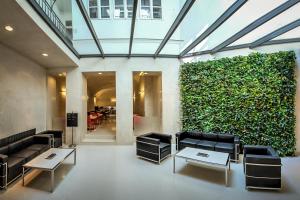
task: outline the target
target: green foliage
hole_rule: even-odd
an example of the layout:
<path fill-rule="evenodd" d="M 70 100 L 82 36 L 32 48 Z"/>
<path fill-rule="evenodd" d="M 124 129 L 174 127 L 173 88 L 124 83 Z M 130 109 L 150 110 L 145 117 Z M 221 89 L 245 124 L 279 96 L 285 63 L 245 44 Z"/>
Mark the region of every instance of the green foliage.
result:
<path fill-rule="evenodd" d="M 231 58 L 224 58 L 217 60 L 202 62 L 182 64 L 180 72 L 181 106 L 182 114 L 182 122 L 183 130 L 197 130 L 205 132 L 216 132 L 231 133 L 235 135 L 239 135 L 243 144 L 265 145 L 269 145 L 276 149 L 281 156 L 293 155 L 295 151 L 295 94 L 296 90 L 295 71 L 295 56 L 294 52 L 277 52 L 279 53 L 265 54 L 255 53 L 248 56 L 239 56 Z"/>

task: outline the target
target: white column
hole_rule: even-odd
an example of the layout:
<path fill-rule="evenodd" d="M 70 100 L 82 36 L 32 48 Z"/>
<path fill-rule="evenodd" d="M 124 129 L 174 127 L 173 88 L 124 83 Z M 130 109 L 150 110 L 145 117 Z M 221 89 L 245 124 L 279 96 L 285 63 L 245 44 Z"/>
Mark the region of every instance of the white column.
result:
<path fill-rule="evenodd" d="M 132 72 L 124 67 L 124 68 L 117 71 L 116 74 L 116 129 L 116 135 L 117 143 L 120 144 L 132 144 L 133 142 L 133 91 L 133 87 Z"/>

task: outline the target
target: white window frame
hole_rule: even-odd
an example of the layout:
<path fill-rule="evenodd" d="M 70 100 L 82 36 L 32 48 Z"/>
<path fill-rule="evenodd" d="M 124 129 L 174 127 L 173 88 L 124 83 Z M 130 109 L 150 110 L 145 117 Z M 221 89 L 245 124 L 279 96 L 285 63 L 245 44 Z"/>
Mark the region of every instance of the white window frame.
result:
<path fill-rule="evenodd" d="M 100 1 L 96 0 L 97 5 L 95 6 L 90 6 L 90 4 L 89 0 L 87 0 L 88 8 L 89 18 L 92 19 L 98 19 L 99 17 L 99 2 Z M 93 18 L 91 16 L 90 9 L 92 8 L 97 8 L 97 17 Z"/>
<path fill-rule="evenodd" d="M 150 2 L 150 7 L 149 5 L 150 9 L 150 17 L 148 18 L 142 17 L 141 13 L 142 7 L 142 5 L 141 0 L 139 0 L 139 17 L 140 19 L 149 20 L 162 20 L 162 0 L 161 1 L 161 5 L 160 7 L 158 6 L 153 6 L 153 0 L 149 0 Z M 153 15 L 153 8 L 157 8 L 161 8 L 161 18 L 154 18 Z"/>
<path fill-rule="evenodd" d="M 111 19 L 111 1 L 109 0 L 109 5 L 107 6 L 102 6 L 101 4 L 101 0 L 97 0 L 99 1 L 99 11 L 98 9 L 99 14 L 99 18 L 102 19 Z M 102 8 L 109 8 L 109 17 L 107 18 L 102 18 Z"/>
<path fill-rule="evenodd" d="M 121 0 L 123 1 L 124 11 L 124 16 L 125 17 L 121 18 L 115 16 L 115 11 L 114 13 L 116 5 L 115 4 L 115 0 L 113 0 L 113 7 L 112 12 L 113 10 L 113 15 L 114 19 L 131 19 L 131 17 L 128 17 L 128 7 L 127 0 Z M 132 13 L 133 11 L 133 3 L 132 5 Z"/>

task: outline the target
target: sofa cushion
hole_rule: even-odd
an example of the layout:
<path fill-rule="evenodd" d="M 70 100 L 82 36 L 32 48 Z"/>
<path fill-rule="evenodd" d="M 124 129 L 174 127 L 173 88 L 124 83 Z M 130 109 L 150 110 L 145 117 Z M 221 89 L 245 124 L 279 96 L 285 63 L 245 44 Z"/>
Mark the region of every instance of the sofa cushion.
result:
<path fill-rule="evenodd" d="M 188 138 L 194 139 L 198 139 L 198 140 L 202 139 L 202 133 L 200 132 L 194 131 L 190 131 L 186 133 Z"/>
<path fill-rule="evenodd" d="M 0 147 L 0 154 L 5 155 L 9 154 L 8 153 L 8 146 L 2 146 L 4 147 Z"/>
<path fill-rule="evenodd" d="M 25 162 L 24 158 L 19 157 L 15 157 L 12 156 L 8 157 L 8 163 L 7 161 L 8 167 L 9 168 L 11 168 L 16 166 L 17 165 L 21 167 Z"/>
<path fill-rule="evenodd" d="M 188 138 L 185 139 L 180 141 L 180 144 L 186 147 L 196 147 L 196 145 L 200 140 Z"/>
<path fill-rule="evenodd" d="M 25 158 L 26 163 L 27 162 L 31 160 L 38 155 L 39 155 L 39 151 L 36 150 L 24 149 L 16 153 L 11 155 L 11 157 L 14 157 Z"/>
<path fill-rule="evenodd" d="M 8 152 L 9 156 L 11 154 L 13 154 L 19 151 L 23 148 L 23 144 L 22 140 L 15 142 L 8 145 Z"/>
<path fill-rule="evenodd" d="M 230 153 L 234 153 L 234 144 L 232 143 L 228 143 L 218 142 L 215 146 L 215 150 L 221 152 Z"/>
<path fill-rule="evenodd" d="M 57 148 L 62 146 L 62 139 L 60 138 L 54 138 L 54 147 Z"/>
<path fill-rule="evenodd" d="M 39 153 L 41 153 L 47 150 L 48 148 L 49 150 L 49 145 L 43 144 L 34 144 L 28 147 L 27 148 L 27 149 L 32 150 L 39 151 Z"/>
<path fill-rule="evenodd" d="M 159 146 L 161 153 L 162 153 L 168 150 L 168 147 L 172 146 L 171 145 L 167 143 L 160 142 Z"/>
<path fill-rule="evenodd" d="M 23 143 L 23 148 L 25 148 L 33 144 L 34 142 L 34 138 L 35 137 L 32 136 L 22 139 Z"/>
<path fill-rule="evenodd" d="M 234 143 L 234 135 L 226 134 L 218 134 L 218 140 L 219 142 L 230 143 Z"/>
<path fill-rule="evenodd" d="M 213 133 L 203 133 L 202 136 L 203 140 L 210 141 L 215 141 L 216 143 L 217 139 L 217 136 L 218 138 L 217 134 Z"/>
<path fill-rule="evenodd" d="M 196 145 L 197 148 L 209 150 L 214 150 L 215 148 L 216 142 L 204 140 L 200 140 L 202 141 L 199 141 Z"/>

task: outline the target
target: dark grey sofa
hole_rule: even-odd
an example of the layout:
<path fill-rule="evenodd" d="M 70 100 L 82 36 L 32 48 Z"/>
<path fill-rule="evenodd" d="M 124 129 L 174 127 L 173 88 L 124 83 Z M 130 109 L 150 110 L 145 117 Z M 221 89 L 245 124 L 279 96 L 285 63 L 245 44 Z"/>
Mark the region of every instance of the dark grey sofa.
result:
<path fill-rule="evenodd" d="M 243 163 L 245 176 L 246 186 L 247 189 L 268 189 L 281 190 L 281 159 L 273 148 L 269 146 L 264 146 L 244 145 L 244 158 Z"/>
<path fill-rule="evenodd" d="M 137 156 L 157 163 L 160 164 L 160 162 L 166 158 L 171 155 L 171 144 L 172 136 L 170 135 L 161 134 L 157 133 L 147 133 L 136 138 L 136 154 Z"/>
<path fill-rule="evenodd" d="M 4 189 L 7 188 L 7 185 L 17 179 L 22 173 L 22 165 L 29 161 L 50 148 L 53 147 L 55 137 L 52 132 L 45 132 L 41 134 L 36 134 L 36 129 L 33 129 L 16 134 L 15 134 L 5 138 L 0 139 L 0 188 Z M 58 133 L 56 133 L 56 136 L 61 135 Z M 57 145 L 61 144 L 58 141 Z"/>
<path fill-rule="evenodd" d="M 232 134 L 228 134 L 218 133 L 220 134 L 212 133 L 203 133 L 195 131 L 184 131 L 182 132 L 176 133 L 176 150 L 180 150 L 186 147 L 189 147 L 202 149 L 221 152 L 229 153 L 230 155 L 231 160 L 235 161 L 239 161 L 240 140 L 238 136 L 230 135 Z"/>

